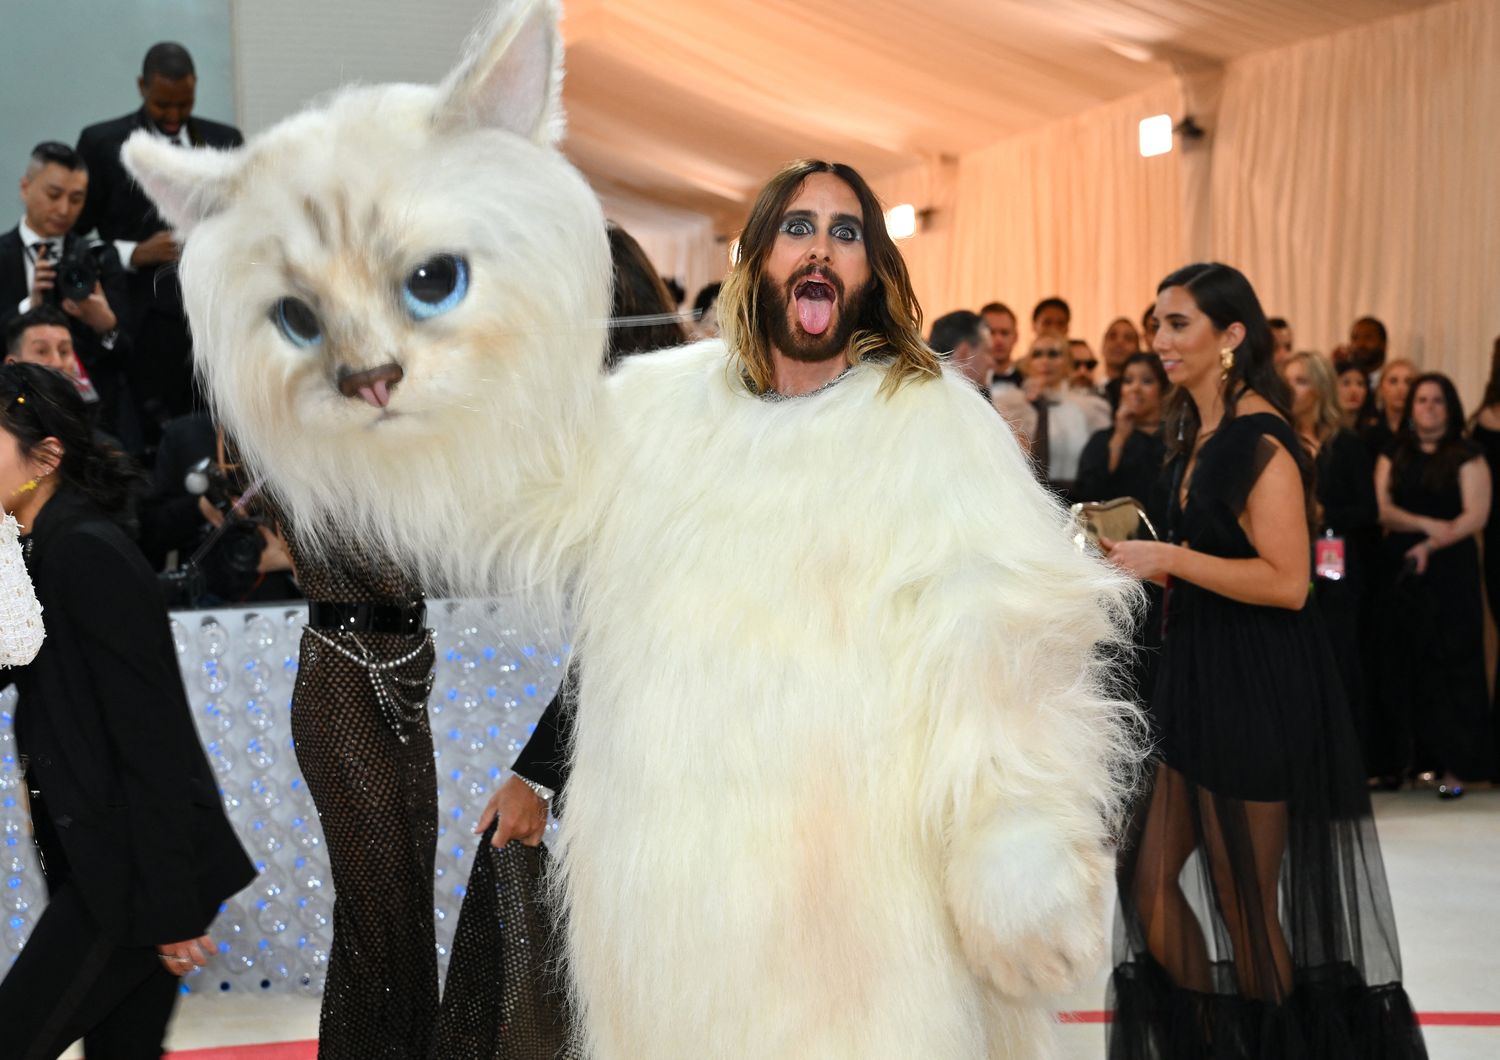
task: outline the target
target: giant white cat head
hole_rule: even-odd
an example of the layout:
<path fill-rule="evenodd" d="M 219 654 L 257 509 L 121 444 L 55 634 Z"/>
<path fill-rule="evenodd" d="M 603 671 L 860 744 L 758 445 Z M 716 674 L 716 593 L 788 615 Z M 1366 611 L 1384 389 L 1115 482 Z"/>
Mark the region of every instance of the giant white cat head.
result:
<path fill-rule="evenodd" d="M 462 535 L 458 519 L 493 518 L 540 464 L 555 465 L 559 442 L 589 417 L 591 382 L 598 374 L 609 296 L 609 260 L 602 213 L 586 183 L 553 146 L 561 133 L 561 49 L 555 0 L 504 1 L 453 74 L 440 86 L 391 85 L 348 88 L 230 152 L 186 151 L 140 132 L 124 148 L 123 161 L 185 242 L 180 274 L 199 367 L 218 415 L 254 468 L 265 473 L 305 539 L 331 529 L 383 536 L 386 544 L 429 559 L 445 534 L 449 550 Z"/>

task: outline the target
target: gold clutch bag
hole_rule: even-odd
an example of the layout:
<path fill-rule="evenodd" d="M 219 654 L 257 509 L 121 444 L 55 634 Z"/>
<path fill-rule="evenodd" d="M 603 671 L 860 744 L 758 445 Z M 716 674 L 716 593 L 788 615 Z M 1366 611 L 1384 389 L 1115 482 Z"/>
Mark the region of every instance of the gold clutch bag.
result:
<path fill-rule="evenodd" d="M 1098 549 L 1101 536 L 1115 541 L 1134 539 L 1158 539 L 1158 535 L 1142 504 L 1131 496 L 1107 501 L 1076 503 L 1071 508 L 1077 530 L 1073 539 L 1081 549 L 1086 543 Z"/>

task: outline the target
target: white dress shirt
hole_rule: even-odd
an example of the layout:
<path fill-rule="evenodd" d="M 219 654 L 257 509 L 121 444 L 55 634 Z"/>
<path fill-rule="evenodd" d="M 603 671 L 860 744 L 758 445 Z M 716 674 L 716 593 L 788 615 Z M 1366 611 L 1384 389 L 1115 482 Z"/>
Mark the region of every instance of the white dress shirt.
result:
<path fill-rule="evenodd" d="M 35 268 L 36 252 L 33 248 L 38 243 L 47 243 L 51 248 L 49 258 L 55 264 L 62 255 L 63 237 L 52 238 L 40 236 L 31 229 L 23 216 L 18 226 L 18 230 L 22 244 L 27 295 L 18 304 L 18 313 L 25 313 L 32 307 L 30 293 L 35 281 Z"/>
<path fill-rule="evenodd" d="M 1043 396 L 1048 406 L 1047 478 L 1053 482 L 1071 483 L 1076 477 L 1082 451 L 1093 433 L 1110 425 L 1112 420 L 1107 401 L 1094 394 L 1069 390 L 1065 386 L 1046 391 Z M 1025 399 L 1024 392 L 1014 386 L 992 390 L 992 402 L 1016 433 L 1029 440 L 1035 435 L 1039 418 L 1036 407 Z"/>

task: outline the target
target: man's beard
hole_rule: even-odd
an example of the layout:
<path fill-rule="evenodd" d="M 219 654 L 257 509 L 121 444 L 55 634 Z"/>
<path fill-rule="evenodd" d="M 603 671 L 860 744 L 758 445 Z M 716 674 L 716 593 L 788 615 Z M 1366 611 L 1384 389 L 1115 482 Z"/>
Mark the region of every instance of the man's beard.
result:
<path fill-rule="evenodd" d="M 868 282 L 852 292 L 846 292 L 841 279 L 830 269 L 822 266 L 816 270 L 834 290 L 835 324 L 819 335 L 810 334 L 802 328 L 796 312 L 793 291 L 798 284 L 815 270 L 808 267 L 793 275 L 784 286 L 777 285 L 769 276 L 761 275 L 759 305 L 766 321 L 764 325 L 769 340 L 773 347 L 792 360 L 811 363 L 823 362 L 840 355 L 847 347 L 861 317 L 872 286 Z"/>

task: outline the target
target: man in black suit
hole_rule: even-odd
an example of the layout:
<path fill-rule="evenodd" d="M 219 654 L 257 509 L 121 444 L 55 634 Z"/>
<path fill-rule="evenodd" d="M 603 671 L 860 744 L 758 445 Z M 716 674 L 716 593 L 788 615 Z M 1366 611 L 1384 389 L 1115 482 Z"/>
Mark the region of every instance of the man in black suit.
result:
<path fill-rule="evenodd" d="M 66 314 L 73 350 L 91 387 L 101 401 L 100 425 L 131 451 L 138 450 L 140 437 L 124 377 L 132 346 L 121 325 L 128 302 L 126 276 L 112 248 L 92 245 L 76 230 L 89 185 L 89 173 L 79 155 L 65 143 L 45 142 L 34 148 L 20 183 L 24 213 L 19 225 L 0 235 L 0 330 L 20 315 L 44 305 L 54 305 Z M 58 265 L 86 255 L 91 259 L 99 277 L 91 292 L 81 299 L 66 298 L 58 285 Z"/>
<path fill-rule="evenodd" d="M 191 365 L 191 343 L 174 266 L 181 250 L 166 225 L 144 193 L 125 172 L 119 154 L 125 139 L 143 129 L 183 146 L 236 147 L 243 143 L 241 132 L 232 126 L 192 117 L 197 75 L 190 54 L 178 43 L 158 43 L 147 51 L 138 85 L 143 105 L 136 112 L 88 127 L 80 134 L 78 150 L 92 174 L 79 230 L 97 229 L 99 237 L 112 243 L 129 274 L 130 313 L 125 328 L 134 341 L 136 353 L 131 364 L 131 383 L 148 445 L 154 445 L 165 420 L 191 412 L 196 402 Z"/>

